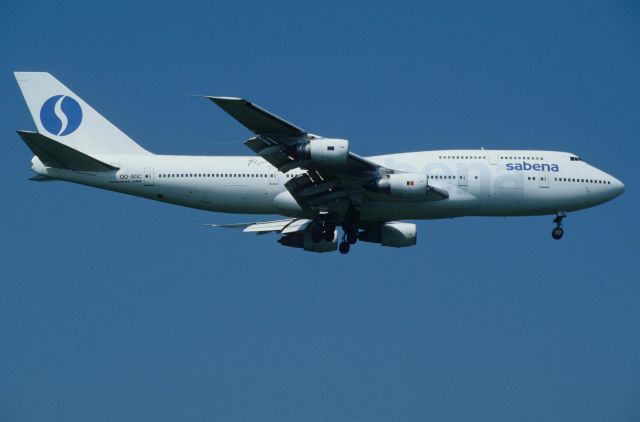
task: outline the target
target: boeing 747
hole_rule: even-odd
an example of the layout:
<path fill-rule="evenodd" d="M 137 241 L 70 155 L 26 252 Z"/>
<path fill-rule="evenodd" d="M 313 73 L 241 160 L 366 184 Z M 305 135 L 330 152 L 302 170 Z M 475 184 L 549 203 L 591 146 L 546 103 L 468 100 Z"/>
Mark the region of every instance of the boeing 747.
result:
<path fill-rule="evenodd" d="M 372 242 L 391 247 L 408 247 L 416 244 L 416 224 L 398 220 L 436 219 L 469 216 L 519 216 L 554 215 L 553 239 L 563 238 L 562 222 L 567 213 L 595 206 L 614 199 L 624 191 L 624 185 L 618 179 L 587 163 L 576 154 L 565 152 L 521 150 L 448 150 L 412 152 L 366 157 L 354 153 L 348 140 L 315 135 L 242 98 L 205 96 L 254 134 L 244 143 L 256 156 L 186 156 L 153 154 L 135 142 L 49 73 L 37 72 L 16 72 L 15 76 L 38 131 L 17 131 L 34 155 L 30 163 L 36 180 L 58 179 L 198 209 L 229 213 L 282 215 L 280 220 L 213 226 L 239 228 L 252 233 L 279 233 L 279 244 L 314 252 L 339 251 L 345 255 L 357 241 Z"/>

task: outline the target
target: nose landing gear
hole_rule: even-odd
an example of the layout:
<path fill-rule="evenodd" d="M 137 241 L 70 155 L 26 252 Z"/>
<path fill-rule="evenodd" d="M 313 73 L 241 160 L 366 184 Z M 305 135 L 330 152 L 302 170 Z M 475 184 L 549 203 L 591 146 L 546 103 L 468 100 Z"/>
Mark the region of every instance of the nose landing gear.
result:
<path fill-rule="evenodd" d="M 557 212 L 556 214 L 556 218 L 553 220 L 556 225 L 556 226 L 552 231 L 552 238 L 556 240 L 560 240 L 563 237 L 564 231 L 562 227 L 562 222 L 565 217 L 566 219 L 566 212 Z"/>

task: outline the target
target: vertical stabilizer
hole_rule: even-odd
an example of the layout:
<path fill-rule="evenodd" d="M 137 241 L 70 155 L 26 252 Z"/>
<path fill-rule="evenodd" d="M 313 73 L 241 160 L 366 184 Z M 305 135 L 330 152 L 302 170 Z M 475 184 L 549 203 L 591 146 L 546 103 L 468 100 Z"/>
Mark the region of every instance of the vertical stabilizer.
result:
<path fill-rule="evenodd" d="M 50 74 L 45 72 L 14 72 L 15 76 L 33 119 L 39 132 L 56 141 L 89 155 L 102 154 L 151 154 L 135 142 Z"/>

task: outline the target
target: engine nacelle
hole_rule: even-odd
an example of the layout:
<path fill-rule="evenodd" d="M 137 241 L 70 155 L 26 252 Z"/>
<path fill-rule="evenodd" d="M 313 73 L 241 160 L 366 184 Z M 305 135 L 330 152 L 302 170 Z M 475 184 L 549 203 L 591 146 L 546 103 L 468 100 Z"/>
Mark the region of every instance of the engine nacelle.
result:
<path fill-rule="evenodd" d="M 349 140 L 341 139 L 319 138 L 317 139 L 313 139 L 303 144 L 298 147 L 298 156 L 303 159 L 309 159 L 321 165 L 327 165 L 336 166 L 346 164 L 349 152 Z"/>
<path fill-rule="evenodd" d="M 388 193 L 395 196 L 407 198 L 417 198 L 426 196 L 428 192 L 428 183 L 426 174 L 408 173 L 394 173 L 385 176 L 374 181 L 371 186 L 374 191 Z"/>
<path fill-rule="evenodd" d="M 281 245 L 290 247 L 301 248 L 306 251 L 316 252 L 320 253 L 327 252 L 332 252 L 337 250 L 337 230 L 334 230 L 334 236 L 332 241 L 327 241 L 323 240 L 317 243 L 313 242 L 311 238 L 311 224 L 304 231 L 291 233 L 285 235 L 278 240 Z"/>
<path fill-rule="evenodd" d="M 417 229 L 415 224 L 400 222 L 388 222 L 379 226 L 369 228 L 360 233 L 359 239 L 366 242 L 379 243 L 383 246 L 394 247 L 404 247 L 415 246 L 417 239 Z"/>

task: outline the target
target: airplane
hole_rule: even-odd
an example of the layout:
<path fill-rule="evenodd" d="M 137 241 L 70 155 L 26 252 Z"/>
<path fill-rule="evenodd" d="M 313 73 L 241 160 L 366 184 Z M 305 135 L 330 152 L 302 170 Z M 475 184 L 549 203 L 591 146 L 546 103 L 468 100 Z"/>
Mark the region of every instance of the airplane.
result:
<path fill-rule="evenodd" d="M 602 204 L 622 194 L 625 188 L 622 182 L 572 153 L 551 151 L 466 149 L 411 152 L 365 157 L 353 153 L 348 140 L 315 135 L 242 98 L 205 96 L 254 134 L 244 143 L 256 156 L 189 156 L 153 154 L 135 142 L 48 72 L 14 72 L 15 76 L 38 131 L 17 131 L 34 156 L 30 162 L 34 180 L 62 180 L 197 209 L 228 213 L 282 215 L 281 220 L 207 226 L 234 228 L 256 234 L 277 233 L 281 245 L 313 252 L 338 251 L 345 255 L 358 240 L 397 248 L 417 245 L 417 225 L 402 220 L 436 219 L 469 216 L 521 216 L 554 215 L 553 239 L 561 239 L 564 233 L 563 222 L 568 213 Z"/>

